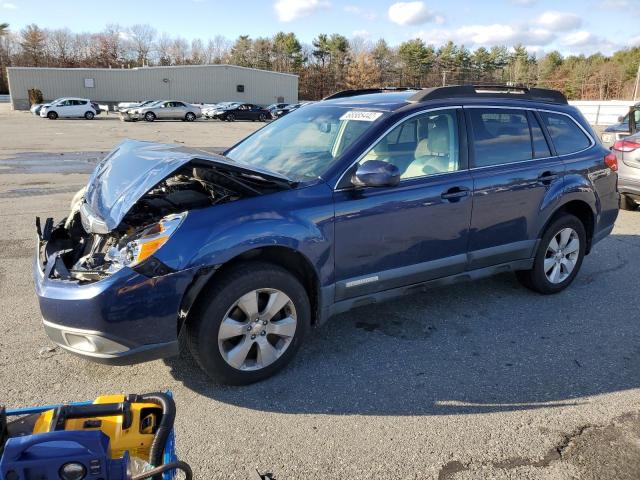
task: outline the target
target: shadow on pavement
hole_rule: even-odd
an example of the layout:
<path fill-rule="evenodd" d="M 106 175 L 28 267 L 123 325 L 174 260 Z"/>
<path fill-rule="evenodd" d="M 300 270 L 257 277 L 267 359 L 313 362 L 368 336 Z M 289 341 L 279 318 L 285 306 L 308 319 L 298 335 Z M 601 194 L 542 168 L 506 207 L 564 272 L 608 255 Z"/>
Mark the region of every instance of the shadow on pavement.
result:
<path fill-rule="evenodd" d="M 423 294 L 362 308 L 334 317 L 323 327 L 314 329 L 289 367 L 271 379 L 245 387 L 229 387 L 212 384 L 187 354 L 167 361 L 175 378 L 198 393 L 223 402 L 247 408 L 280 413 L 386 415 L 433 415 L 482 413 L 553 407 L 584 402 L 584 397 L 640 387 L 640 318 L 636 287 L 639 268 L 640 237 L 632 235 L 614 235 L 599 244 L 587 258 L 574 284 L 562 294 L 542 297 L 521 287 L 513 275 L 507 274 L 482 281 L 429 290 Z"/>

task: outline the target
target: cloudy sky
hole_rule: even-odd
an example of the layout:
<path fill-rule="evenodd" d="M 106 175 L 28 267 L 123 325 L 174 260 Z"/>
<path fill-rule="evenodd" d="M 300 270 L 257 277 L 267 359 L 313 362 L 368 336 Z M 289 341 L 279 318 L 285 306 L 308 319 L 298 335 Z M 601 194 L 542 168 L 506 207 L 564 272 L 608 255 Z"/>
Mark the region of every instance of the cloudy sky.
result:
<path fill-rule="evenodd" d="M 358 37 L 375 40 L 382 37 L 394 45 L 411 38 L 419 37 L 437 46 L 451 39 L 470 48 L 502 44 L 510 46 L 521 43 L 540 53 L 556 49 L 565 54 L 602 52 L 606 54 L 623 47 L 640 45 L 640 0 L 449 0 L 445 1 L 339 0 L 85 0 L 0 0 L 0 22 L 9 22 L 13 29 L 19 29 L 32 22 L 48 28 L 67 27 L 74 31 L 97 31 L 110 22 L 125 26 L 140 23 L 152 24 L 158 31 L 190 38 L 209 38 L 219 34 L 232 38 L 244 33 L 253 36 L 269 36 L 280 30 L 293 31 L 307 44 L 319 33 L 340 33 L 348 37 Z"/>

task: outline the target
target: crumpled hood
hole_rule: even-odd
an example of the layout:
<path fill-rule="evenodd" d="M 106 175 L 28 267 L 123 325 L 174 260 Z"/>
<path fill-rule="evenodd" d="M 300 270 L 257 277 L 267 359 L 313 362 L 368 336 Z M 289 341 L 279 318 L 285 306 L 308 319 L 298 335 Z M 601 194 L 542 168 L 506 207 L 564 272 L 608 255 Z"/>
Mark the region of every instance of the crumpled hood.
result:
<path fill-rule="evenodd" d="M 102 160 L 97 166 L 89 179 L 80 212 L 83 226 L 87 232 L 103 234 L 111 231 L 117 227 L 127 213 L 137 201 L 156 185 L 182 166 L 193 160 L 199 160 L 219 165 L 228 170 L 244 172 L 269 181 L 290 182 L 288 178 L 273 172 L 240 164 L 223 156 L 175 145 L 129 140 L 125 140 Z"/>

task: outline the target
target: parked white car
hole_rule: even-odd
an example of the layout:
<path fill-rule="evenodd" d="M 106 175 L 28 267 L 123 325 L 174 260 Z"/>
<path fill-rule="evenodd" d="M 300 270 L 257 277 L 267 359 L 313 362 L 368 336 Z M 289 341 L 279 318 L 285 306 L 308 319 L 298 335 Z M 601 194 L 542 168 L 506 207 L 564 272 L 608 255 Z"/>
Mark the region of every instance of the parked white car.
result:
<path fill-rule="evenodd" d="M 202 110 L 203 117 L 211 119 L 216 118 L 224 111 L 229 109 L 233 109 L 238 107 L 242 104 L 239 102 L 222 102 L 209 107 Z"/>
<path fill-rule="evenodd" d="M 43 106 L 40 112 L 40 117 L 47 118 L 54 120 L 58 118 L 85 118 L 89 120 L 93 119 L 96 115 L 96 111 L 91 103 L 89 99 L 65 97 L 56 100 L 47 106 Z"/>

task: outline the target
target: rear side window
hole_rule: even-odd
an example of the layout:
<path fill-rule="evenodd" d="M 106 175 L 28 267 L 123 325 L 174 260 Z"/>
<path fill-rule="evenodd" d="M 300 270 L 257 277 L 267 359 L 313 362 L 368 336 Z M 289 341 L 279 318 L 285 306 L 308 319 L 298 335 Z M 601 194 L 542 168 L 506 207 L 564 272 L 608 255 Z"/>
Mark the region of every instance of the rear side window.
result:
<path fill-rule="evenodd" d="M 469 109 L 475 153 L 475 167 L 498 165 L 534 159 L 530 129 L 526 111 L 509 109 Z"/>
<path fill-rule="evenodd" d="M 574 153 L 586 149 L 591 145 L 591 141 L 587 136 L 569 116 L 545 112 L 540 112 L 541 116 L 558 154 L 560 155 Z"/>

